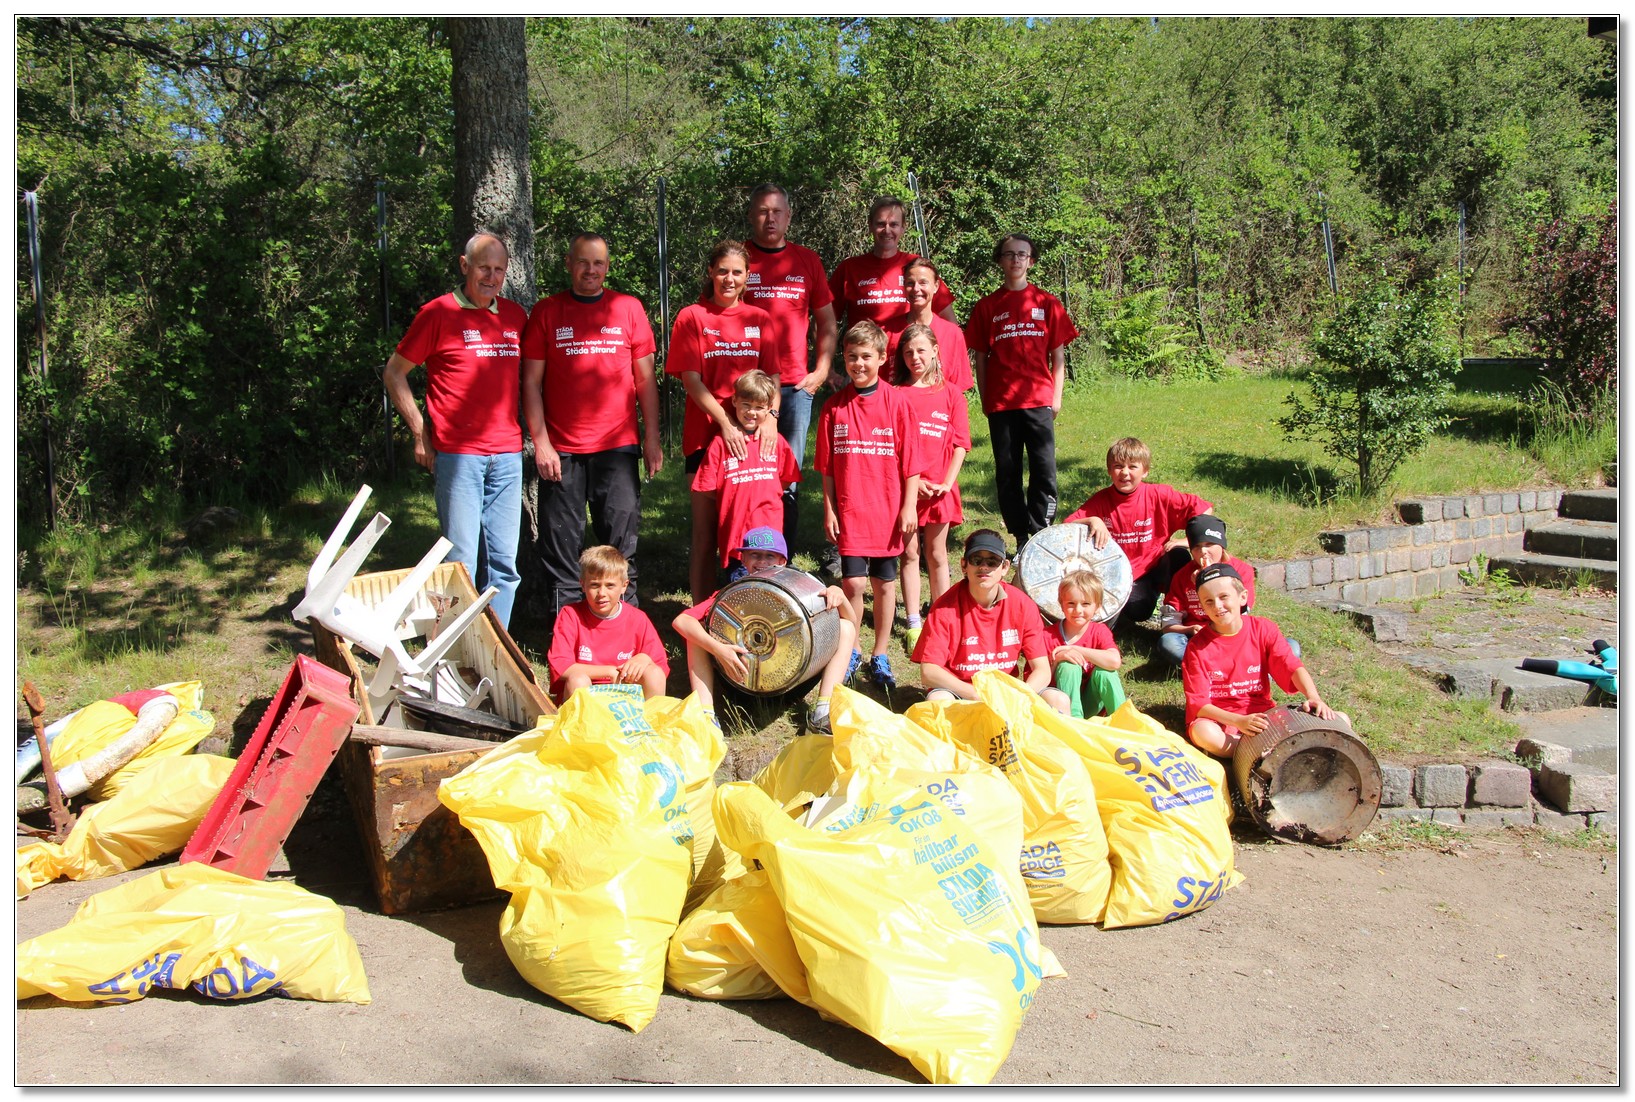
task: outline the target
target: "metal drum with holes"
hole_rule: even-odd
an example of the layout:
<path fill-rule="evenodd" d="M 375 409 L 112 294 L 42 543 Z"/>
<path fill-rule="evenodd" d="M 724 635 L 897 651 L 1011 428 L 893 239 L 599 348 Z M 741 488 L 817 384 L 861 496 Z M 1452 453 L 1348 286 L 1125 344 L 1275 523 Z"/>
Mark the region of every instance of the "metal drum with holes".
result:
<path fill-rule="evenodd" d="M 1017 558 L 1015 583 L 1028 594 L 1045 614 L 1053 619 L 1061 619 L 1057 588 L 1064 574 L 1077 569 L 1089 570 L 1100 578 L 1104 590 L 1101 608 L 1095 620 L 1106 623 L 1117 615 L 1128 599 L 1133 585 L 1133 575 L 1128 558 L 1116 542 L 1109 540 L 1107 547 L 1097 550 L 1088 525 L 1068 523 L 1046 527 L 1031 537 Z"/>
<path fill-rule="evenodd" d="M 717 639 L 744 647 L 748 654 L 741 656 L 749 677 L 743 683 L 727 675 L 740 688 L 758 695 L 775 695 L 793 688 L 819 673 L 833 656 L 839 643 L 839 612 L 826 607 L 824 584 L 809 574 L 786 566 L 750 574 L 722 588 L 710 613 L 707 629 Z"/>
<path fill-rule="evenodd" d="M 1243 736 L 1232 757 L 1232 773 L 1252 819 L 1266 831 L 1279 839 L 1333 846 L 1357 837 L 1373 821 L 1382 796 L 1383 774 L 1372 752 L 1341 719 L 1325 720 L 1306 712 L 1278 706 L 1266 714 L 1270 725 L 1259 734 Z"/>

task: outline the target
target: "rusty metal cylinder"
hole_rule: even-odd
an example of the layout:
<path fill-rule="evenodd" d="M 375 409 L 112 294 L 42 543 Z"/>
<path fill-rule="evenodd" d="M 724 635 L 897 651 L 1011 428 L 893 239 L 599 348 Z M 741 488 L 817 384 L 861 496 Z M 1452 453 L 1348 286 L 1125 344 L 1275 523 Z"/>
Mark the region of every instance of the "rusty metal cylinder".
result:
<path fill-rule="evenodd" d="M 719 593 L 709 616 L 707 631 L 719 640 L 744 647 L 748 653 L 740 656 L 749 676 L 743 682 L 723 671 L 736 686 L 756 695 L 773 695 L 790 690 L 820 672 L 834 655 L 839 643 L 839 611 L 826 607 L 825 586 L 811 575 L 787 566 L 757 571 L 727 585 Z"/>
<path fill-rule="evenodd" d="M 1342 719 L 1325 720 L 1303 711 L 1278 706 L 1266 714 L 1270 725 L 1258 734 L 1243 736 L 1232 757 L 1232 773 L 1254 822 L 1276 838 L 1334 846 L 1357 837 L 1373 821 L 1381 800 L 1383 777 L 1375 756 Z"/>
<path fill-rule="evenodd" d="M 1095 574 L 1103 584 L 1103 596 L 1100 610 L 1094 619 L 1100 622 L 1111 622 L 1128 600 L 1133 584 L 1133 576 L 1128 557 L 1115 541 L 1110 540 L 1104 548 L 1096 549 L 1089 526 L 1077 523 L 1065 523 L 1047 527 L 1034 534 L 1016 557 L 1016 584 L 1031 597 L 1044 614 L 1054 620 L 1061 619 L 1058 590 L 1062 577 L 1070 571 L 1082 569 Z"/>

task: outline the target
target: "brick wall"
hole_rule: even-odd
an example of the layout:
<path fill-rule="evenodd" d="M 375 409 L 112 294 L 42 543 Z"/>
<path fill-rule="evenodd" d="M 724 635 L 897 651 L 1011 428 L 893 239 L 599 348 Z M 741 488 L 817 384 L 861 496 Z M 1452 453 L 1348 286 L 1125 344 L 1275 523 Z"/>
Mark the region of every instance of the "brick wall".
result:
<path fill-rule="evenodd" d="M 1425 595 L 1461 586 L 1458 575 L 1478 552 L 1489 556 L 1522 551 L 1525 530 L 1555 520 L 1562 490 L 1546 489 L 1447 497 L 1419 498 L 1396 503 L 1402 524 L 1321 532 L 1319 541 L 1328 554 L 1282 561 L 1253 561 L 1258 585 L 1298 594 L 1360 604 Z"/>

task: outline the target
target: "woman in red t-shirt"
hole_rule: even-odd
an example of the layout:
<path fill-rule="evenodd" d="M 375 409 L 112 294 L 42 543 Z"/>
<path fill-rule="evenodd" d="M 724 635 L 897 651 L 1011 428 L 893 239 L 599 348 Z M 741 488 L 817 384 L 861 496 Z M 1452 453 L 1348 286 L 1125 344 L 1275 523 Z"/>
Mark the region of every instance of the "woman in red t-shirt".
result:
<path fill-rule="evenodd" d="M 743 243 L 728 239 L 714 246 L 706 266 L 706 286 L 699 300 L 680 311 L 674 324 L 665 372 L 680 379 L 688 397 L 684 418 L 682 447 L 687 475 L 696 473 L 710 439 L 719 432 L 733 458 L 743 459 L 749 442 L 729 411 L 736 378 L 755 367 L 776 374 L 772 319 L 767 312 L 742 300 L 748 277 L 748 253 Z M 692 493 L 692 555 L 690 565 L 690 584 L 695 604 L 712 592 L 717 522 L 714 500 L 707 494 Z M 778 411 L 775 407 L 756 433 L 766 455 L 776 446 Z"/>

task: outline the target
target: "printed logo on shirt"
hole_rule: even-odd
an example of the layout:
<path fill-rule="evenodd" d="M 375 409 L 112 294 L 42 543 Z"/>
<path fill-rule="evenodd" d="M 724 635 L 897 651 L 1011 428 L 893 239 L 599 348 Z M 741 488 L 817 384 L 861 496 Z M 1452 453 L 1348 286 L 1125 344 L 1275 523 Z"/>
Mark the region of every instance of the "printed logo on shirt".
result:
<path fill-rule="evenodd" d="M 1247 667 L 1246 673 L 1250 675 L 1260 674 L 1261 670 L 1261 664 L 1255 664 Z"/>
<path fill-rule="evenodd" d="M 724 465 L 726 470 L 730 472 L 737 469 L 741 461 L 737 458 L 729 455 L 726 460 Z"/>
<path fill-rule="evenodd" d="M 844 422 L 837 422 L 833 424 L 833 437 L 837 439 L 844 438 L 849 436 L 849 424 Z"/>
<path fill-rule="evenodd" d="M 519 331 L 506 329 L 502 331 L 502 335 L 503 339 L 512 340 L 520 340 Z"/>
<path fill-rule="evenodd" d="M 759 339 L 761 335 L 761 330 L 759 326 L 746 326 L 744 329 L 744 335 L 746 339 Z"/>
<path fill-rule="evenodd" d="M 749 272 L 746 281 L 747 285 L 760 285 L 762 281 L 760 272 Z"/>
<path fill-rule="evenodd" d="M 556 333 L 556 340 L 572 340 L 574 333 L 572 326 L 558 327 Z"/>
<path fill-rule="evenodd" d="M 964 646 L 974 646 L 979 644 L 979 636 L 973 635 L 966 638 Z"/>
<path fill-rule="evenodd" d="M 1008 310 L 996 314 L 992 320 L 996 324 L 1008 320 L 1010 316 L 1010 312 Z"/>
<path fill-rule="evenodd" d="M 481 341 L 482 337 L 480 331 L 473 329 L 466 329 L 462 331 L 462 337 L 466 343 L 476 343 Z"/>
<path fill-rule="evenodd" d="M 1217 669 L 1212 669 L 1208 671 L 1209 678 L 1214 681 L 1225 681 L 1227 676 L 1224 671 Z"/>
<path fill-rule="evenodd" d="M 804 275 L 792 274 L 785 277 L 786 283 L 804 284 Z"/>
<path fill-rule="evenodd" d="M 721 334 L 719 329 L 714 329 L 704 325 L 703 332 L 707 335 L 719 338 Z"/>
<path fill-rule="evenodd" d="M 1034 320 L 1044 320 L 1045 316 L 1045 309 L 1038 307 L 1034 307 L 1031 311 L 1031 315 Z"/>
<path fill-rule="evenodd" d="M 859 281 L 857 287 L 861 289 L 862 288 L 874 286 L 878 283 L 878 277 L 874 277 L 865 280 Z"/>
<path fill-rule="evenodd" d="M 1002 637 L 1001 642 L 1002 646 L 1007 646 L 1018 645 L 1020 640 L 1018 629 L 1010 628 L 1005 628 L 1002 632 Z"/>
<path fill-rule="evenodd" d="M 616 326 L 603 326 L 600 331 L 603 335 L 622 336 L 623 334 L 622 327 Z"/>
<path fill-rule="evenodd" d="M 591 663 L 593 656 L 591 648 L 587 645 L 581 645 L 578 650 L 578 661 L 584 663 Z"/>

